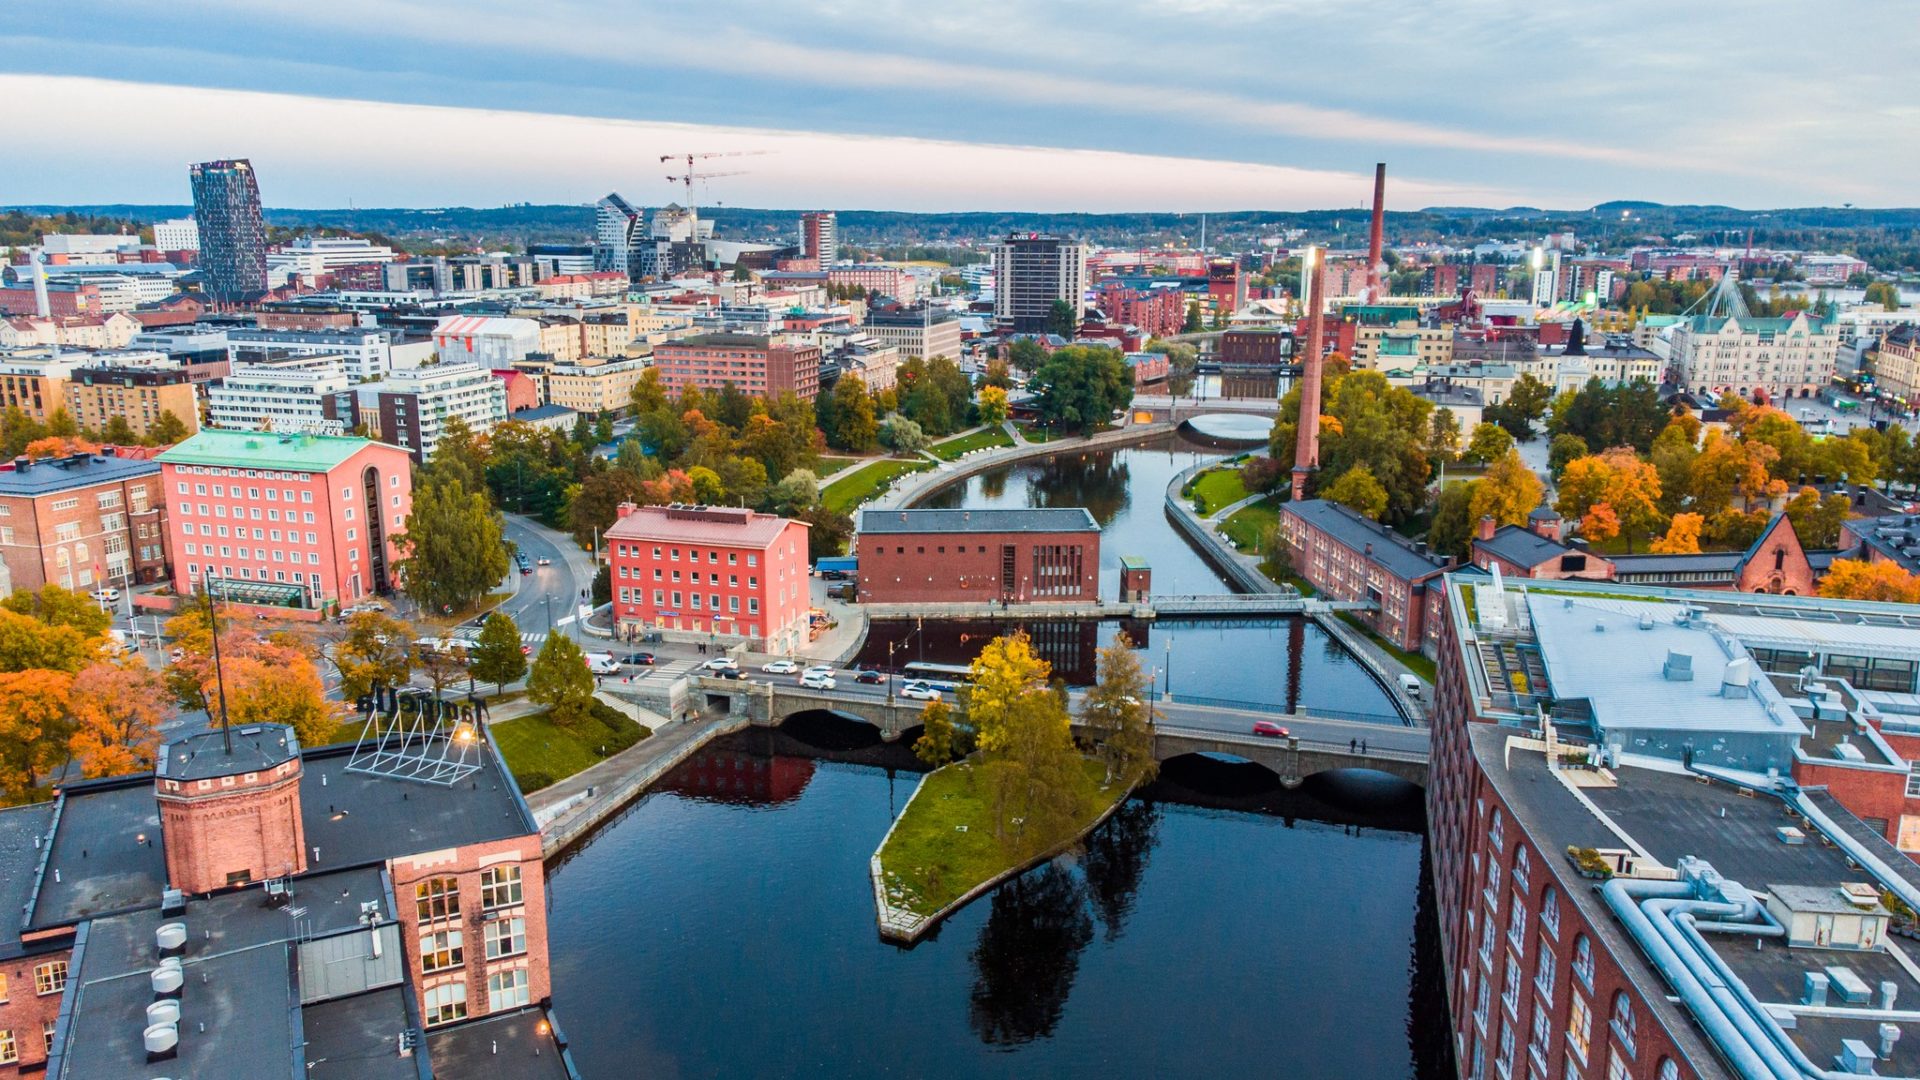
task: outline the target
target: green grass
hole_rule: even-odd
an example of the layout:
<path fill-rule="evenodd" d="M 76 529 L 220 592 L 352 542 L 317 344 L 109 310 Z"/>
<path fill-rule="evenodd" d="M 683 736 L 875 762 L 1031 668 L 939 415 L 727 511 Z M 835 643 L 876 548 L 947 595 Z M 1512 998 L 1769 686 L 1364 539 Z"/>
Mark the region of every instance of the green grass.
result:
<path fill-rule="evenodd" d="M 1397 647 L 1378 635 L 1350 612 L 1340 611 L 1337 616 L 1364 634 L 1376 645 L 1390 654 L 1430 685 L 1437 681 L 1437 663 L 1420 653 L 1408 652 Z"/>
<path fill-rule="evenodd" d="M 1245 498 L 1250 494 L 1246 489 L 1237 468 L 1217 468 L 1203 473 L 1194 479 L 1183 492 L 1197 501 L 1199 511 L 1203 516 L 1210 515 L 1224 507 Z"/>
<path fill-rule="evenodd" d="M 1060 437 L 1060 435 L 1052 430 L 1040 427 L 1031 423 L 1015 423 L 1025 441 L 1033 443 L 1045 443 Z"/>
<path fill-rule="evenodd" d="M 1241 508 L 1227 518 L 1221 528 L 1222 534 L 1232 541 L 1241 552 L 1258 553 L 1260 541 L 1271 530 L 1277 526 L 1279 514 L 1278 500 L 1271 496 Z"/>
<path fill-rule="evenodd" d="M 887 459 L 878 461 L 827 486 L 821 494 L 822 503 L 827 509 L 839 512 L 847 512 L 875 496 L 890 482 L 900 476 L 932 468 L 932 464 L 924 459 L 916 460 Z"/>
<path fill-rule="evenodd" d="M 935 444 L 929 448 L 930 452 L 945 461 L 952 461 L 973 450 L 988 448 L 1010 447 L 1014 445 L 1012 438 L 1001 427 L 990 427 L 966 435 Z"/>
<path fill-rule="evenodd" d="M 1103 789 L 1104 765 L 1090 758 L 1083 761 L 1081 800 L 1082 810 L 1071 830 L 1061 836 L 996 839 L 987 771 L 992 767 L 976 758 L 928 773 L 879 855 L 889 887 L 900 886 L 904 895 L 893 902 L 923 915 L 932 914 L 976 886 L 1058 844 L 1080 830 L 1128 792 L 1121 785 Z"/>
<path fill-rule="evenodd" d="M 611 707 L 596 701 L 592 717 L 572 729 L 555 724 L 548 713 L 538 713 L 492 724 L 490 730 L 501 753 L 524 794 L 535 791 L 585 769 L 650 735 L 652 731 Z"/>
<path fill-rule="evenodd" d="M 824 477 L 851 466 L 860 459 L 853 457 L 829 456 L 822 456 L 817 459 L 816 475 Z"/>

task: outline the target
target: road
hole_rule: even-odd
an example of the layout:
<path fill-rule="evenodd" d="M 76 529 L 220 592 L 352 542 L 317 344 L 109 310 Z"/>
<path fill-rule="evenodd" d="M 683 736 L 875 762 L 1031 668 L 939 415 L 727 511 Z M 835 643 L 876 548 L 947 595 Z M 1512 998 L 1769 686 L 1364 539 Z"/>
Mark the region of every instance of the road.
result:
<path fill-rule="evenodd" d="M 504 517 L 503 536 L 527 556 L 533 572 L 525 575 L 511 567 L 507 585 L 514 593 L 496 609 L 512 618 L 521 631 L 523 642 L 537 650 L 549 632 L 563 632 L 582 640 L 578 627 L 577 606 L 584 601 L 583 591 L 590 589 L 594 570 L 590 556 L 575 545 L 571 537 L 511 513 Z"/>

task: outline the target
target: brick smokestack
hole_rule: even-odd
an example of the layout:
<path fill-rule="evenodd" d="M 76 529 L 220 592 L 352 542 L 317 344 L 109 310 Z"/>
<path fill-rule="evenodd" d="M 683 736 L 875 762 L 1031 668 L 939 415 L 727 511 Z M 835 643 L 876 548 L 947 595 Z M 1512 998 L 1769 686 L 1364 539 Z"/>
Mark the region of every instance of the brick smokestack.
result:
<path fill-rule="evenodd" d="M 1324 344 L 1324 251 L 1315 248 L 1308 251 L 1311 262 L 1308 272 L 1310 283 L 1308 294 L 1307 342 L 1302 365 L 1302 392 L 1297 430 L 1295 457 L 1291 480 L 1291 495 L 1294 500 L 1304 499 L 1307 476 L 1318 469 L 1319 426 Z"/>
<path fill-rule="evenodd" d="M 1380 302 L 1386 293 L 1383 283 L 1383 248 L 1385 163 L 1377 163 L 1374 182 L 1372 212 L 1368 253 L 1366 286 L 1364 302 L 1371 304 Z"/>

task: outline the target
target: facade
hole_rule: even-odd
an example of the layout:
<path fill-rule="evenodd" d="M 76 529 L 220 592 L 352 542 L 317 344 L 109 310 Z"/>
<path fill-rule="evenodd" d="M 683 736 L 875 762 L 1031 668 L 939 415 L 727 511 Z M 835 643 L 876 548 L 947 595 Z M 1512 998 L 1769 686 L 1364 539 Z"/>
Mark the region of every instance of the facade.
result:
<path fill-rule="evenodd" d="M 959 319 L 951 312 L 925 304 L 913 306 L 869 310 L 862 328 L 880 343 L 898 348 L 900 359 L 927 359 L 937 355 L 958 358 L 961 354 L 962 333 Z"/>
<path fill-rule="evenodd" d="M 573 362 L 551 362 L 537 358 L 518 364 L 518 371 L 537 387 L 540 403 L 559 406 L 594 417 L 619 413 L 630 406 L 632 390 L 649 364 L 645 359 L 629 358 L 587 357 Z"/>
<path fill-rule="evenodd" d="M 305 235 L 266 255 L 269 282 L 278 286 L 297 276 L 308 283 L 315 283 L 350 268 L 372 265 L 377 266 L 394 261 L 394 253 L 391 248 L 356 237 L 329 237 Z"/>
<path fill-rule="evenodd" d="M 1294 571 L 1330 599 L 1369 602 L 1375 607 L 1354 613 L 1377 633 L 1404 651 L 1421 651 L 1426 638 L 1425 586 L 1446 571 L 1449 561 L 1411 543 L 1389 529 L 1339 504 L 1321 499 L 1309 499 L 1282 503 L 1279 526 Z"/>
<path fill-rule="evenodd" d="M 356 386 L 357 414 L 383 441 L 405 448 L 417 462 L 424 462 L 434 453 L 449 417 L 460 417 L 471 431 L 483 434 L 508 418 L 505 387 L 490 370 L 469 364 L 444 364 L 396 372 L 379 381 Z"/>
<path fill-rule="evenodd" d="M 914 274 L 905 269 L 877 264 L 844 264 L 828 267 L 825 273 L 827 282 L 832 285 L 857 287 L 870 296 L 887 296 L 909 306 L 919 300 L 919 283 Z"/>
<path fill-rule="evenodd" d="M 1187 312 L 1187 297 L 1179 288 L 1134 288 L 1118 282 L 1101 286 L 1096 298 L 1098 305 L 1109 321 L 1137 327 L 1148 336 L 1169 337 L 1183 332 Z"/>
<path fill-rule="evenodd" d="M 1011 233 L 994 247 L 993 266 L 995 279 L 994 312 L 995 327 L 1002 332 L 1029 333 L 1046 332 L 1054 301 L 1066 301 L 1072 308 L 1076 325 L 1084 315 L 1088 249 L 1083 243 L 1040 233 Z"/>
<path fill-rule="evenodd" d="M 1286 330 L 1276 329 L 1236 329 L 1224 332 L 1220 337 L 1216 354 L 1220 363 L 1226 367 L 1273 370 L 1293 363 L 1295 336 Z"/>
<path fill-rule="evenodd" d="M 963 601 L 1002 603 L 1094 601 L 1099 598 L 1100 534 L 1097 524 L 1085 508 L 967 510 L 871 510 L 862 512 L 857 539 L 859 598 L 864 604 Z"/>
<path fill-rule="evenodd" d="M 0 356 L 0 408 L 17 408 L 33 420 L 44 422 L 56 411 L 66 406 L 66 386 L 78 358 L 64 358 L 53 349 L 39 349 L 29 352 L 18 351 Z"/>
<path fill-rule="evenodd" d="M 716 390 L 729 382 L 751 397 L 772 398 L 789 391 L 807 401 L 818 394 L 821 352 L 818 346 L 758 335 L 716 333 L 697 335 L 655 345 L 652 366 L 660 372 L 662 388 L 673 397 L 685 386 L 696 385 L 705 390 Z"/>
<path fill-rule="evenodd" d="M 354 426 L 356 408 L 351 382 L 336 356 L 320 355 L 235 366 L 222 381 L 209 387 L 207 425 L 214 428 L 264 431 L 345 430 Z"/>
<path fill-rule="evenodd" d="M 833 211 L 816 211 L 802 214 L 800 224 L 800 258 L 815 260 L 816 266 L 827 267 L 838 259 L 837 218 Z"/>
<path fill-rule="evenodd" d="M 120 366 L 109 363 L 73 369 L 66 386 L 68 413 L 81 428 L 101 432 L 113 416 L 123 418 L 136 436 L 145 437 L 162 416 L 171 412 L 189 436 L 200 429 L 199 400 L 190 373 L 181 366 Z"/>
<path fill-rule="evenodd" d="M 403 530 L 411 507 L 411 470 L 406 450 L 358 437 L 205 430 L 159 455 L 166 497 L 175 589 L 186 596 L 210 574 L 237 584 L 254 602 L 312 609 L 386 593 L 395 585 L 392 568 L 398 557 L 392 538 Z"/>
<path fill-rule="evenodd" d="M 161 252 L 189 251 L 198 252 L 200 245 L 199 232 L 196 221 L 190 217 L 154 222 L 153 227 L 155 248 Z"/>
<path fill-rule="evenodd" d="M 883 343 L 863 330 L 822 334 L 825 343 L 822 364 L 822 382 L 829 385 L 845 375 L 857 376 L 871 393 L 893 389 L 897 382 L 897 367 L 901 358 L 897 347 Z"/>
<path fill-rule="evenodd" d="M 22 457 L 0 472 L 0 561 L 4 561 L 7 591 L 32 591 L 48 584 L 85 592 L 102 585 L 146 584 L 168 579 L 169 555 L 166 499 L 161 489 L 160 467 L 151 460 L 124 458 L 108 454 L 75 454 L 64 457 L 31 461 Z"/>
<path fill-rule="evenodd" d="M 434 351 L 443 362 L 457 363 L 470 362 L 492 369 L 508 368 L 533 353 L 541 350 L 541 325 L 533 319 L 484 316 L 448 316 L 440 319 L 432 332 Z"/>
<path fill-rule="evenodd" d="M 190 165 L 190 179 L 200 242 L 200 267 L 205 277 L 205 291 L 215 304 L 230 306 L 256 298 L 268 288 L 265 235 L 257 178 L 248 160 L 236 158 Z"/>
<path fill-rule="evenodd" d="M 807 524 L 743 509 L 686 505 L 640 506 L 621 504 L 618 520 L 603 535 L 611 569 L 615 619 L 623 637 L 655 629 L 746 641 L 767 652 L 790 652 L 806 644 L 810 603 Z"/>
<path fill-rule="evenodd" d="M 1676 323 L 1672 331 L 1671 358 L 1683 383 L 1702 395 L 1732 393 L 1745 397 L 1762 390 L 1773 398 L 1808 397 L 1829 385 L 1835 372 L 1840 336 L 1832 320 L 1799 312 L 1780 319 L 1706 315 Z"/>
<path fill-rule="evenodd" d="M 357 382 L 381 378 L 396 366 L 394 356 L 397 343 L 404 349 L 407 343 L 395 341 L 400 336 L 393 330 L 354 327 L 339 329 L 307 330 L 235 328 L 225 332 L 230 362 L 235 364 L 301 356 L 325 356 L 337 358 L 348 376 Z M 428 351 L 423 341 L 406 354 L 410 360 Z"/>
<path fill-rule="evenodd" d="M 645 226 L 644 215 L 615 192 L 600 200 L 596 207 L 596 222 L 592 270 L 630 274 L 634 255 L 644 236 Z"/>
<path fill-rule="evenodd" d="M 1909 408 L 1920 401 L 1920 326 L 1908 324 L 1889 328 L 1881 339 L 1871 364 L 1876 392 Z"/>

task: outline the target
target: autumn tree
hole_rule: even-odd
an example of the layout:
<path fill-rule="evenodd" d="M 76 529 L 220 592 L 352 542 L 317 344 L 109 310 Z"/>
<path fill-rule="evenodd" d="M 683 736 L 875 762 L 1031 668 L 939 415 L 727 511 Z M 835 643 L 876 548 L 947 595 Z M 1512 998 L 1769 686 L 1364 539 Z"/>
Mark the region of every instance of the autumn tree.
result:
<path fill-rule="evenodd" d="M 1469 502 L 1469 526 L 1470 530 L 1482 517 L 1492 517 L 1497 524 L 1525 526 L 1532 511 L 1541 505 L 1544 489 L 1539 479 L 1524 462 L 1516 449 L 1509 449 L 1503 456 L 1495 461 L 1482 478 L 1473 485 Z"/>
<path fill-rule="evenodd" d="M 1474 464 L 1484 464 L 1497 460 L 1515 447 L 1515 441 L 1512 435 L 1498 425 L 1484 422 L 1476 425 L 1472 431 L 1466 448 L 1462 455 L 1464 461 Z"/>
<path fill-rule="evenodd" d="M 517 681 L 525 676 L 528 667 L 518 627 L 509 615 L 496 611 L 488 616 L 470 652 L 471 672 L 475 679 L 496 684 L 496 693 L 503 691 L 505 682 Z"/>
<path fill-rule="evenodd" d="M 578 645 L 565 635 L 550 634 L 532 663 L 527 684 L 528 697 L 537 704 L 547 706 L 554 722 L 568 728 L 577 726 L 590 716 L 595 680 Z"/>
<path fill-rule="evenodd" d="M 469 492 L 458 479 L 417 487 L 404 533 L 394 539 L 406 556 L 397 565 L 407 594 L 431 611 L 470 606 L 498 585 L 508 574 L 508 558 L 502 542 L 502 523 L 483 492 Z"/>
<path fill-rule="evenodd" d="M 412 666 L 408 650 L 412 629 L 406 624 L 379 611 L 363 611 L 349 617 L 343 635 L 332 649 L 333 660 L 342 677 L 341 695 L 350 702 L 366 695 L 376 686 L 397 687 L 406 685 L 410 681 Z"/>
<path fill-rule="evenodd" d="M 1920 604 L 1920 580 L 1893 562 L 1884 560 L 1835 559 L 1819 584 L 1819 595 L 1831 598 Z"/>
<path fill-rule="evenodd" d="M 626 502 L 641 503 L 644 495 L 641 478 L 628 470 L 617 468 L 601 468 L 590 472 L 581 482 L 568 501 L 567 515 L 571 534 L 581 547 L 589 546 L 597 535 L 605 532 L 617 519 L 619 505 Z"/>
<path fill-rule="evenodd" d="M 1338 478 L 1319 492 L 1321 498 L 1346 506 L 1368 519 L 1377 521 L 1388 507 L 1388 494 L 1365 464 L 1355 464 Z"/>
<path fill-rule="evenodd" d="M 999 426 L 1009 417 L 1009 403 L 1006 388 L 989 384 L 979 391 L 977 406 L 981 423 L 990 426 Z"/>
<path fill-rule="evenodd" d="M 125 662 L 98 662 L 82 670 L 71 684 L 69 698 L 73 727 L 69 749 L 88 779 L 143 771 L 153 768 L 162 726 L 173 716 L 163 679 L 136 657 Z"/>
<path fill-rule="evenodd" d="M 72 730 L 69 697 L 74 676 L 64 671 L 37 669 L 0 673 L 0 791 L 11 804 L 35 799 L 41 781 L 67 761 Z"/>
<path fill-rule="evenodd" d="M 1468 482 L 1455 480 L 1446 484 L 1439 495 L 1426 538 L 1432 549 L 1439 554 L 1463 559 L 1468 556 L 1477 518 L 1472 514 L 1472 503 L 1481 481 Z"/>
<path fill-rule="evenodd" d="M 1082 705 L 1081 717 L 1083 724 L 1094 732 L 1107 768 L 1108 783 L 1117 781 L 1131 788 L 1149 779 L 1155 770 L 1149 681 L 1130 640 L 1123 632 L 1097 653 L 1097 675 L 1095 685 L 1089 689 Z"/>
<path fill-rule="evenodd" d="M 1659 476 L 1652 465 L 1638 458 L 1629 448 L 1619 447 L 1600 454 L 1572 460 L 1561 477 L 1557 509 L 1565 519 L 1582 521 L 1582 533 L 1595 542 L 1617 535 L 1626 536 L 1630 551 L 1633 539 L 1655 531 L 1661 524 Z"/>
<path fill-rule="evenodd" d="M 1047 686 L 1049 664 L 1035 656 L 1025 633 L 993 639 L 972 664 L 973 682 L 967 697 L 968 713 L 985 759 L 988 787 L 996 821 L 996 837 L 1024 850 L 1055 838 L 1070 824 L 1078 807 L 1078 754 L 1071 739 L 1069 718 L 1064 701 Z"/>
<path fill-rule="evenodd" d="M 316 746 L 331 744 L 340 716 L 338 703 L 326 699 L 320 675 L 312 660 L 299 650 L 263 642 L 252 648 L 235 650 L 240 654 L 228 660 L 229 635 L 222 634 L 222 664 L 226 685 L 227 716 L 233 725 L 280 724 L 291 726 L 303 745 Z M 237 645 L 241 635 L 231 635 Z"/>
<path fill-rule="evenodd" d="M 33 618 L 8 609 L 0 609 L 0 672 L 15 672 L 37 669 L 62 671 L 70 674 L 78 671 L 98 655 L 100 640 L 84 636 L 71 626 L 49 626 Z"/>
<path fill-rule="evenodd" d="M 917 758 L 927 765 L 937 768 L 953 760 L 957 755 L 959 733 L 954 723 L 952 708 L 940 699 L 926 702 L 921 713 L 922 734 L 914 742 L 913 749 Z"/>
<path fill-rule="evenodd" d="M 1568 434 L 1561 434 L 1553 437 L 1549 445 L 1548 464 L 1550 476 L 1558 483 L 1569 463 L 1590 453 L 1590 448 L 1579 436 Z"/>
<path fill-rule="evenodd" d="M 1051 666 L 1032 651 L 1030 638 L 1023 632 L 1008 636 L 995 637 L 971 664 L 971 683 L 967 698 L 968 716 L 976 731 L 979 749 L 990 753 L 1004 751 L 1013 741 L 1012 727 L 1029 718 L 1020 711 L 1036 693 L 1045 693 Z"/>
<path fill-rule="evenodd" d="M 1649 545 L 1649 551 L 1654 554 L 1696 554 L 1700 552 L 1700 541 L 1704 520 L 1699 513 L 1683 512 L 1672 516 L 1666 534 Z"/>
<path fill-rule="evenodd" d="M 1843 494 L 1836 493 L 1825 496 L 1812 487 L 1804 487 L 1786 504 L 1785 511 L 1802 545 L 1809 549 L 1827 549 L 1838 545 L 1842 525 L 1851 509 L 1851 501 Z"/>
<path fill-rule="evenodd" d="M 49 584 L 34 592 L 15 592 L 0 603 L 0 607 L 33 618 L 47 627 L 67 627 L 76 631 L 83 639 L 96 640 L 103 638 L 113 617 L 88 595 L 53 584 Z"/>

